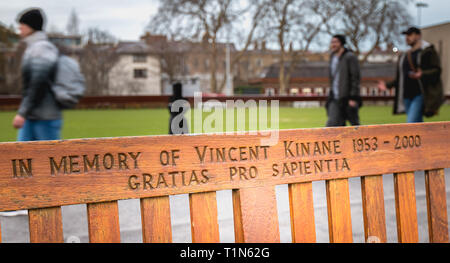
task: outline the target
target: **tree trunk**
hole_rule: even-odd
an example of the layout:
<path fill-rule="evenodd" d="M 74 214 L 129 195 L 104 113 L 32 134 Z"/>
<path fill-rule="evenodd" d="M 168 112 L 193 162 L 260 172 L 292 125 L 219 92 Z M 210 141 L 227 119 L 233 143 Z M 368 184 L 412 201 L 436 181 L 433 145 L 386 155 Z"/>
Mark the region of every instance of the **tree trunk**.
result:
<path fill-rule="evenodd" d="M 217 88 L 216 70 L 217 68 L 217 54 L 216 43 L 216 39 L 213 39 L 212 43 L 212 47 L 210 61 L 211 59 L 210 70 L 210 85 L 211 91 L 212 93 L 216 93 L 218 91 Z"/>
<path fill-rule="evenodd" d="M 280 66 L 279 73 L 279 87 L 280 85 L 279 94 L 281 95 L 285 95 L 286 93 L 286 88 L 285 75 L 284 60 Z"/>

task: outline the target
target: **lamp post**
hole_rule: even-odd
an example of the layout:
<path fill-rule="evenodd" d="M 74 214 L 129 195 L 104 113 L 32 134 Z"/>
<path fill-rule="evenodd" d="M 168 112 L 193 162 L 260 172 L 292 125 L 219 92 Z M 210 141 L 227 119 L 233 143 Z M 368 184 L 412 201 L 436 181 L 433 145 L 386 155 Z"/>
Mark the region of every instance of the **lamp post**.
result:
<path fill-rule="evenodd" d="M 416 5 L 418 12 L 418 25 L 420 28 L 421 24 L 421 8 L 425 8 L 428 7 L 428 4 L 423 2 L 417 2 Z"/>

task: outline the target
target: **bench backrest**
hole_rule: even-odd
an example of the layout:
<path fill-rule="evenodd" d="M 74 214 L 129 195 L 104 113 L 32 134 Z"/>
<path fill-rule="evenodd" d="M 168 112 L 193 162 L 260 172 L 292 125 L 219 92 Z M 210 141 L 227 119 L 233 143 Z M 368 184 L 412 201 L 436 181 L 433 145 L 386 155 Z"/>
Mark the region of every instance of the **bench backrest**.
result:
<path fill-rule="evenodd" d="M 235 241 L 240 242 L 280 242 L 275 185 L 288 184 L 292 238 L 293 242 L 316 242 L 313 202 L 312 181 L 325 180 L 330 242 L 352 242 L 352 233 L 348 178 L 361 177 L 364 226 L 366 240 L 373 236 L 386 243 L 386 225 L 383 193 L 382 174 L 394 173 L 396 216 L 399 242 L 418 242 L 418 231 L 413 171 L 425 170 L 429 237 L 431 242 L 449 242 L 444 168 L 450 167 L 450 122 L 288 130 L 280 130 L 277 145 L 261 145 L 261 135 L 195 135 L 130 137 L 11 143 L 0 143 L 0 211 L 29 209 L 30 242 L 63 242 L 61 205 L 87 204 L 89 236 L 90 242 L 120 242 L 120 235 L 117 200 L 140 198 L 143 242 L 171 242 L 172 234 L 170 218 L 169 195 L 189 194 L 192 242 L 219 242 L 216 194 L 218 190 L 232 189 Z"/>

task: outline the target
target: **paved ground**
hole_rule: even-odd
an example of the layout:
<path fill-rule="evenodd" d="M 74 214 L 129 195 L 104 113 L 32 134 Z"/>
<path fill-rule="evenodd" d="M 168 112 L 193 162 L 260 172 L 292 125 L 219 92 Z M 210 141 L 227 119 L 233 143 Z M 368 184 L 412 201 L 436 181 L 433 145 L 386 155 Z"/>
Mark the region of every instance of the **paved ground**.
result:
<path fill-rule="evenodd" d="M 85 204 L 62 207 L 64 236 L 66 242 L 88 242 L 88 233 Z M 142 242 L 139 200 L 125 200 L 119 202 L 119 217 L 121 229 L 121 242 Z M 171 196 L 171 206 L 173 237 L 173 242 L 191 242 L 188 195 Z M 325 182 L 314 182 L 313 186 L 317 242 L 329 242 L 325 187 Z M 219 191 L 217 194 L 219 226 L 221 242 L 234 242 L 231 191 Z M 29 242 L 27 216 L 20 216 L 16 217 L 0 217 L 2 242 Z M 352 218 L 353 242 L 364 242 L 363 221 L 362 213 L 360 179 L 356 178 L 349 179 Z M 397 242 L 393 179 L 393 175 L 383 175 L 384 184 L 387 236 L 389 242 Z M 428 242 L 428 237 L 424 173 L 416 172 L 415 186 L 416 190 L 416 204 L 418 212 L 419 234 L 420 242 Z M 286 185 L 276 187 L 278 205 L 281 242 L 291 242 L 289 211 L 288 189 Z M 450 215 L 450 169 L 446 169 L 447 209 Z"/>

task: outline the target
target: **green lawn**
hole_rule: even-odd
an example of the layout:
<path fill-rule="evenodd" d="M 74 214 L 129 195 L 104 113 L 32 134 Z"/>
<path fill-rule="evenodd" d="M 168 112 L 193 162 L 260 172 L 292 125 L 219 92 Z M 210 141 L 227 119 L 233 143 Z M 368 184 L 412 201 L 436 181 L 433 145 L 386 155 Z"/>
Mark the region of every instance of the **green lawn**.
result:
<path fill-rule="evenodd" d="M 115 109 L 105 110 L 69 110 L 64 112 L 64 125 L 62 135 L 64 139 L 98 137 L 132 136 L 168 134 L 168 127 L 169 113 L 167 109 Z M 323 127 L 326 121 L 326 113 L 324 108 L 293 108 L 281 107 L 279 113 L 279 129 Z M 360 109 L 360 117 L 363 125 L 394 123 L 400 123 L 405 122 L 406 115 L 392 115 L 392 107 L 388 106 L 366 106 Z M 16 112 L 0 112 L 0 142 L 15 141 L 17 131 L 10 125 Z M 424 119 L 428 122 L 433 121 L 450 121 L 450 105 L 444 105 L 441 109 L 440 114 L 432 118 Z M 192 117 L 193 112 L 187 114 L 192 121 Z M 203 119 L 209 115 L 204 114 Z"/>

